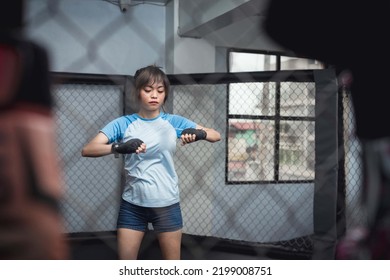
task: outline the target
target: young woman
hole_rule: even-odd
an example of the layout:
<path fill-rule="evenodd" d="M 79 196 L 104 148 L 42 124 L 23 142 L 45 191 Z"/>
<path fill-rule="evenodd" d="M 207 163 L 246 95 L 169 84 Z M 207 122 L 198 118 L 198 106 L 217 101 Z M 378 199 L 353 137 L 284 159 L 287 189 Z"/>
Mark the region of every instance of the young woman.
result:
<path fill-rule="evenodd" d="M 107 124 L 82 150 L 82 157 L 98 157 L 113 154 L 124 154 L 126 176 L 126 180 L 119 212 L 117 224 L 119 259 L 137 259 L 140 246 L 149 222 L 152 224 L 157 236 L 164 259 L 180 259 L 180 254 L 182 230 L 182 219 L 179 198 L 178 178 L 174 167 L 173 158 L 176 147 L 176 139 L 180 138 L 182 145 L 188 144 L 199 140 L 205 140 L 211 142 L 216 142 L 220 140 L 220 134 L 213 129 L 203 127 L 181 116 L 165 113 L 161 109 L 168 97 L 170 84 L 166 75 L 159 67 L 151 65 L 137 70 L 134 77 L 138 106 L 138 113 L 120 117 Z"/>

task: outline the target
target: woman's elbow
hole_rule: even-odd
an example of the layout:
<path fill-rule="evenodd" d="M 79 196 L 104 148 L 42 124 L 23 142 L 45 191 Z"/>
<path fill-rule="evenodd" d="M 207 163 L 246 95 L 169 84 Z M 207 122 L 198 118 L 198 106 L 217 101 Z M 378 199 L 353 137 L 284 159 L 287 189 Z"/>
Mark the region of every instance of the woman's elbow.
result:
<path fill-rule="evenodd" d="M 221 136 L 219 132 L 215 131 L 213 131 L 212 135 L 209 136 L 211 136 L 209 141 L 212 142 L 217 142 L 221 140 Z"/>

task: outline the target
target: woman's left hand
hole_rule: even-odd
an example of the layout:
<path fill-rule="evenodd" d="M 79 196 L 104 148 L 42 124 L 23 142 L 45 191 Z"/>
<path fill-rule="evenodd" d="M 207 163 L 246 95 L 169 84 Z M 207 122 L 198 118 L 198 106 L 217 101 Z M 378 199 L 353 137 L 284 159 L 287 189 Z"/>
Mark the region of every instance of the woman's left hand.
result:
<path fill-rule="evenodd" d="M 196 135 L 194 134 L 182 134 L 180 138 L 181 140 L 182 145 L 188 144 L 192 142 L 195 142 L 196 140 Z"/>

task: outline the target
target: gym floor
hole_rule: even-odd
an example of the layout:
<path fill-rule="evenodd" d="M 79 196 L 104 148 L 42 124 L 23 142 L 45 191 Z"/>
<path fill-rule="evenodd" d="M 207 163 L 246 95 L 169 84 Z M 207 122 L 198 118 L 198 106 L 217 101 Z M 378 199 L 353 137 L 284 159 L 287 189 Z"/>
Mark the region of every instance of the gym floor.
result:
<path fill-rule="evenodd" d="M 183 233 L 182 244 L 182 260 L 232 260 L 230 259 L 245 260 L 270 259 L 266 251 L 252 248 L 247 246 L 231 245 L 216 238 L 191 236 Z M 71 236 L 69 239 L 71 254 L 70 258 L 74 260 L 91 260 L 95 259 L 104 260 L 113 260 L 117 259 L 116 237 L 115 233 L 106 233 L 96 234 L 95 232 L 93 236 Z M 162 259 L 158 243 L 155 234 L 151 231 L 146 234 L 142 243 L 139 255 L 139 260 L 158 260 Z"/>

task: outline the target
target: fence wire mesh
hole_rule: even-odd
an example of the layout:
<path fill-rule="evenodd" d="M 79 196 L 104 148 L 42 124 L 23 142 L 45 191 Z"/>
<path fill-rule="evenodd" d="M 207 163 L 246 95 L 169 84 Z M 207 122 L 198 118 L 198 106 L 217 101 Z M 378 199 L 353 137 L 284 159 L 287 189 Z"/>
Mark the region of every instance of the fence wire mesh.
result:
<path fill-rule="evenodd" d="M 121 105 L 123 94 L 117 86 L 102 85 L 68 84 L 56 87 L 53 92 L 56 102 L 56 119 L 58 126 L 58 145 L 63 171 L 64 184 L 67 190 L 63 210 L 65 217 L 65 226 L 69 232 L 103 231 L 114 228 L 115 222 L 113 218 L 117 212 L 117 206 L 120 188 L 120 171 L 121 164 L 113 158 L 97 159 L 81 158 L 81 149 L 106 123 L 108 119 L 113 119 L 122 113 Z"/>
<path fill-rule="evenodd" d="M 236 81 L 232 83 L 196 84 L 175 84 L 172 88 L 172 98 L 166 111 L 185 116 L 206 127 L 213 127 L 221 133 L 223 140 L 217 144 L 199 143 L 182 147 L 178 144 L 175 163 L 180 180 L 180 184 L 185 233 L 191 236 L 205 236 L 231 241 L 240 246 L 251 246 L 255 251 L 262 246 L 272 250 L 282 250 L 293 255 L 310 256 L 312 252 L 313 216 L 313 187 L 315 159 L 314 82 L 283 82 L 280 86 L 272 82 L 250 82 Z M 66 196 L 62 206 L 67 233 L 92 233 L 96 236 L 105 231 L 114 231 L 122 184 L 122 161 L 113 157 L 90 159 L 80 157 L 81 148 L 109 121 L 124 113 L 124 84 L 106 83 L 90 82 L 57 83 L 52 91 L 56 102 L 55 115 L 58 126 L 58 143 L 66 189 Z M 142 45 L 151 56 L 150 61 L 160 61 L 164 43 L 152 27 L 147 27 L 135 12 L 133 17 L 102 17 L 100 25 L 92 25 L 90 21 L 79 22 L 74 15 L 83 3 L 68 5 L 63 1 L 41 1 L 29 4 L 29 24 L 40 30 L 41 36 L 52 33 L 54 25 L 57 38 L 48 42 L 64 52 L 56 54 L 58 60 L 66 61 L 66 51 L 61 45 L 67 46 L 70 41 L 76 53 L 72 60 L 60 65 L 63 71 L 95 73 L 103 69 L 113 75 L 122 72 L 114 66 L 124 57 L 116 55 L 130 46 L 120 44 L 119 34 L 130 33 L 141 39 Z M 344 132 L 344 141 L 338 149 L 345 151 L 345 200 L 346 226 L 350 228 L 365 222 L 364 213 L 359 201 L 361 178 L 360 145 L 354 134 L 353 113 L 348 95 L 344 93 L 342 105 Z M 96 1 L 96 11 L 109 1 Z M 210 243 L 202 243 L 203 248 L 211 248 Z M 129 30 L 129 24 L 135 26 Z"/>
<path fill-rule="evenodd" d="M 212 127 L 221 132 L 223 140 L 216 144 L 199 142 L 183 147 L 178 142 L 175 163 L 180 182 L 181 200 L 185 234 L 196 237 L 209 237 L 232 242 L 238 246 L 249 247 L 253 249 L 280 250 L 287 254 L 309 258 L 312 253 L 313 215 L 313 187 L 315 158 L 314 143 L 315 121 L 314 114 L 313 83 L 296 83 L 286 82 L 282 87 L 280 98 L 276 97 L 276 84 L 268 82 L 252 84 L 237 81 L 233 83 L 203 84 L 180 84 L 171 86 L 171 101 L 166 110 L 186 117 L 205 127 Z M 67 233 L 97 233 L 107 231 L 114 231 L 122 184 L 122 160 L 110 156 L 96 159 L 82 158 L 80 152 L 83 145 L 88 141 L 109 121 L 124 113 L 124 84 L 81 83 L 57 84 L 54 91 L 56 103 L 56 118 L 58 125 L 58 142 L 67 194 L 63 206 Z M 345 141 L 342 148 L 345 152 L 346 190 L 346 200 L 345 204 L 347 227 L 352 227 L 364 223 L 364 213 L 359 202 L 360 179 L 359 143 L 353 136 L 353 115 L 348 95 L 343 95 L 342 109 L 344 113 Z M 234 114 L 228 109 L 236 94 L 259 95 L 264 93 L 264 87 L 269 95 L 268 107 L 261 103 L 261 98 L 254 107 L 255 97 L 249 104 L 230 106 Z M 199 245 L 207 249 L 211 245 L 208 241 Z M 249 112 L 249 106 L 261 109 Z M 282 95 L 291 95 L 291 101 Z M 275 100 L 280 100 L 279 106 Z"/>

